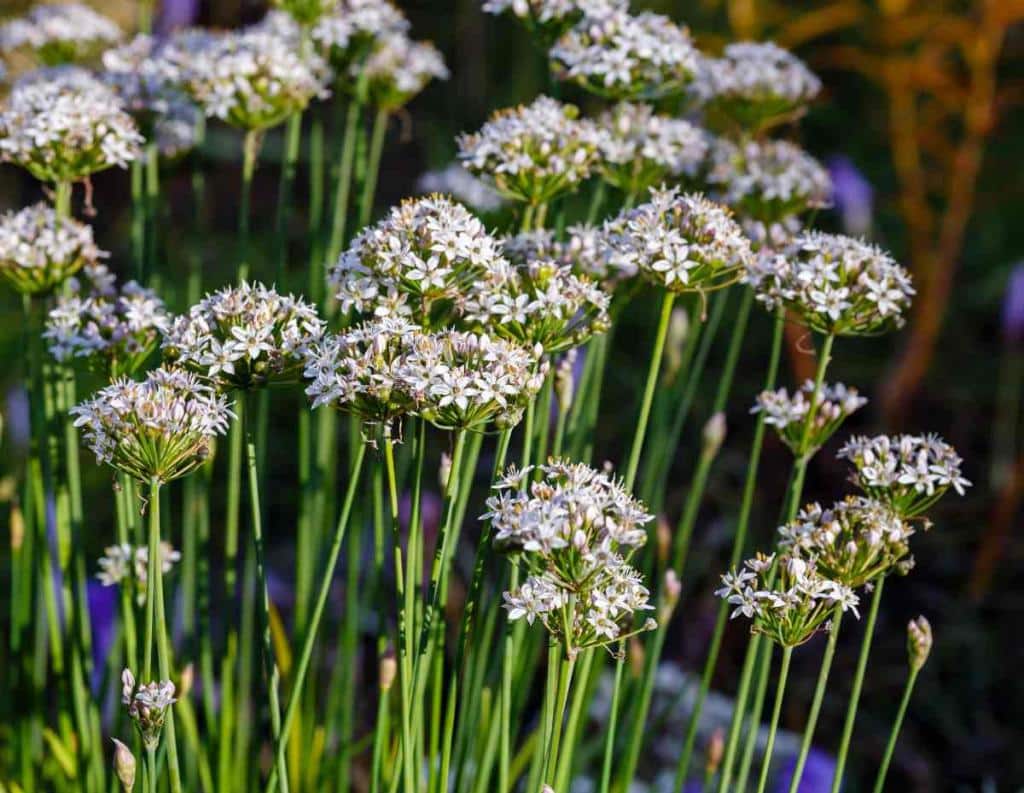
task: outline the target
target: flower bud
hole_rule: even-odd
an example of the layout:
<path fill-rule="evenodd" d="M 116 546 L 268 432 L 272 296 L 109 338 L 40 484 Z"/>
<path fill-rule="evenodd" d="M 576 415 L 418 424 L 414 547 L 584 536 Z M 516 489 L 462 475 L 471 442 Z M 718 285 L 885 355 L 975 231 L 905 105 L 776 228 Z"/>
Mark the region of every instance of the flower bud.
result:
<path fill-rule="evenodd" d="M 675 608 L 679 600 L 681 593 L 681 582 L 674 569 L 670 569 L 665 572 L 664 580 L 663 597 L 659 616 L 662 620 L 667 622 Z"/>
<path fill-rule="evenodd" d="M 10 545 L 12 551 L 18 551 L 21 547 L 23 543 L 25 531 L 24 520 L 19 504 L 12 504 L 9 518 L 10 534 Z"/>
<path fill-rule="evenodd" d="M 927 619 L 923 616 L 919 616 L 916 620 L 912 620 L 908 623 L 907 634 L 907 644 L 909 664 L 912 672 L 917 673 L 924 665 L 929 655 L 933 641 L 931 626 Z"/>
<path fill-rule="evenodd" d="M 657 519 L 656 530 L 657 552 L 659 561 L 664 562 L 668 559 L 671 551 L 672 541 L 672 529 L 667 518 L 663 515 L 659 515 Z"/>
<path fill-rule="evenodd" d="M 670 382 L 674 381 L 682 366 L 685 344 L 690 331 L 688 314 L 684 308 L 677 306 L 672 312 L 666 341 L 664 370 L 666 381 Z"/>
<path fill-rule="evenodd" d="M 380 689 L 385 692 L 389 691 L 395 679 L 397 672 L 397 664 L 393 650 L 389 649 L 381 659 L 379 666 L 379 679 Z"/>
<path fill-rule="evenodd" d="M 635 678 L 640 678 L 643 673 L 645 664 L 645 650 L 642 642 L 635 636 L 628 639 L 628 658 L 630 670 L 630 674 Z"/>
<path fill-rule="evenodd" d="M 451 471 L 452 463 L 452 456 L 447 452 L 443 451 L 438 471 L 438 480 L 442 491 L 446 491 L 448 486 L 448 482 Z"/>
<path fill-rule="evenodd" d="M 115 746 L 113 763 L 115 774 L 120 782 L 122 793 L 131 793 L 135 784 L 136 772 L 136 760 L 130 749 L 124 743 L 113 737 L 113 742 Z"/>
<path fill-rule="evenodd" d="M 194 665 L 189 662 L 182 670 L 180 674 L 178 689 L 178 695 L 179 699 L 187 699 L 194 682 Z"/>
<path fill-rule="evenodd" d="M 719 726 L 713 733 L 707 746 L 706 753 L 706 763 L 705 767 L 707 778 L 713 777 L 717 772 L 723 758 L 724 750 L 724 729 Z"/>
<path fill-rule="evenodd" d="M 573 400 L 575 383 L 573 371 L 576 358 L 576 350 L 571 350 L 561 361 L 556 371 L 555 380 L 555 391 L 558 401 L 558 407 L 561 414 L 565 415 L 570 410 Z"/>
<path fill-rule="evenodd" d="M 726 423 L 725 414 L 719 410 L 705 423 L 702 434 L 702 454 L 713 457 L 717 454 L 721 447 L 726 436 Z"/>

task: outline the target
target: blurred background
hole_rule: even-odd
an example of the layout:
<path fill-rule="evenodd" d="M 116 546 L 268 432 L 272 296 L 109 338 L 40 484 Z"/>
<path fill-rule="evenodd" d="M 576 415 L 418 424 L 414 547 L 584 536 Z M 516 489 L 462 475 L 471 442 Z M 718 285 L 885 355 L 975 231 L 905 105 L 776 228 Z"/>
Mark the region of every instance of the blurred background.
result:
<path fill-rule="evenodd" d="M 833 170 L 835 207 L 815 219 L 822 228 L 866 236 L 889 249 L 913 271 L 918 294 L 911 320 L 903 332 L 876 340 L 840 340 L 830 377 L 858 387 L 872 402 L 839 433 L 837 444 L 850 432 L 939 432 L 959 450 L 974 486 L 964 498 L 943 499 L 932 531 L 915 539 L 916 570 L 891 584 L 881 615 L 855 738 L 855 765 L 880 756 L 906 672 L 905 623 L 922 613 L 935 629 L 936 650 L 921 676 L 897 753 L 889 790 L 1024 790 L 1024 630 L 1024 535 L 1021 530 L 1024 471 L 1020 402 L 1024 388 L 1024 111 L 1024 0 L 690 0 L 675 2 L 633 2 L 632 8 L 662 12 L 689 25 L 701 48 L 712 53 L 734 39 L 772 39 L 803 57 L 825 82 L 824 95 L 790 135 Z M 436 42 L 453 73 L 449 82 L 435 82 L 391 123 L 384 153 L 377 212 L 413 193 L 420 174 L 452 161 L 457 133 L 476 129 L 494 109 L 530 100 L 549 86 L 545 58 L 514 20 L 483 15 L 478 0 L 403 0 L 415 37 Z M 683 617 L 669 638 L 667 656 L 687 670 L 699 670 L 714 620 L 713 588 L 727 555 L 753 422 L 748 411 L 761 382 L 770 334 L 768 317 L 756 315 L 730 401 L 729 439 L 715 467 L 701 513 Z M 218 287 L 235 271 L 232 257 L 239 171 L 239 141 L 233 132 L 215 125 L 204 147 L 164 173 L 160 288 L 172 309 L 184 309 L 184 235 L 201 248 L 204 288 Z M 655 295 L 635 300 L 618 335 L 596 446 L 598 459 L 622 460 L 646 367 Z M 6 289 L 0 297 L 0 380 L 5 392 L 5 469 L 25 443 L 25 396 L 13 390 L 20 358 L 20 305 Z M 112 253 L 112 269 L 128 274 L 130 214 L 126 172 L 108 171 L 95 178 L 92 197 L 99 245 Z M 162 0 L 157 30 L 194 24 L 231 27 L 260 20 L 265 5 L 237 0 Z M 853 629 L 843 638 L 816 741 L 823 749 L 836 744 L 861 634 Z M 280 146 L 280 130 L 270 133 L 255 181 L 256 252 L 270 249 Z M 664 511 L 678 515 L 692 468 L 701 423 L 708 417 L 716 379 L 709 377 L 695 403 L 683 448 L 673 465 Z M 789 453 L 772 438 L 765 452 L 755 523 L 762 546 L 767 543 L 785 481 Z M 823 641 L 796 655 L 782 724 L 799 725 L 812 691 Z M 834 447 L 817 456 L 806 495 L 830 501 L 844 491 L 845 466 L 833 459 Z M 11 166 L 0 166 L 0 211 L 38 200 L 40 187 Z M 742 658 L 745 631 L 735 626 L 729 632 L 713 688 L 729 696 Z M 305 222 L 301 208 L 295 214 L 286 287 L 302 290 L 306 277 Z M 814 361 L 804 353 L 802 331 L 794 328 L 788 340 L 788 380 L 801 381 Z M 99 498 L 91 511 L 96 532 L 88 557 L 98 558 L 112 533 L 107 501 Z M 287 491 L 270 504 L 272 540 L 289 549 Z M 132 29 L 133 2 L 96 0 L 92 5 Z M 291 453 L 270 461 L 282 484 L 295 481 Z M 340 120 L 327 105 L 328 152 L 339 146 Z M 206 180 L 198 228 L 191 182 L 197 172 Z M 106 472 L 90 464 L 85 468 L 93 494 L 105 486 Z M 290 438 L 293 412 L 281 410 L 274 432 Z M 0 17 L 20 13 L 29 3 L 1 0 Z M 561 96 L 586 108 L 591 100 L 565 88 Z M 724 357 L 725 335 L 711 352 L 711 367 Z M 11 499 L 9 480 L 2 480 L 0 498 Z"/>

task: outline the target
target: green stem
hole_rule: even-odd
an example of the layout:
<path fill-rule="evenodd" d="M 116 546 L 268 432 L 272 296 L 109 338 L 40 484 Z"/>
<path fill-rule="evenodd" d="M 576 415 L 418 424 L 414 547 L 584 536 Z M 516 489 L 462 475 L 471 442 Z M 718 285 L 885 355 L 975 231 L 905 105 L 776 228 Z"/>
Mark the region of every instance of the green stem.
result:
<path fill-rule="evenodd" d="M 243 142 L 243 156 L 242 177 L 239 204 L 238 231 L 238 256 L 237 279 L 240 283 L 249 279 L 250 263 L 250 214 L 252 183 L 262 139 L 261 133 L 255 130 L 251 130 L 246 132 Z"/>
<path fill-rule="evenodd" d="M 876 778 L 872 793 L 882 793 L 889 768 L 910 700 L 917 678 L 919 670 L 911 668 L 897 713 Z"/>
<path fill-rule="evenodd" d="M 768 777 L 781 710 L 792 653 L 792 646 L 784 647 L 774 703 L 765 750 L 762 761 L 757 793 L 764 793 L 767 783 Z"/>
<path fill-rule="evenodd" d="M 157 219 L 160 187 L 159 168 L 159 151 L 155 142 L 149 142 L 146 147 L 145 152 L 146 171 L 145 176 L 145 219 L 146 223 L 145 240 L 145 266 L 144 277 L 152 278 L 157 271 L 156 264 L 158 233 L 159 224 Z"/>
<path fill-rule="evenodd" d="M 376 113 L 372 129 L 366 175 L 360 203 L 359 222 L 360 227 L 366 226 L 371 220 L 381 158 L 390 114 L 386 109 L 379 108 Z"/>
<path fill-rule="evenodd" d="M 608 793 L 611 776 L 611 769 L 614 752 L 618 713 L 625 659 L 625 647 L 620 643 L 618 658 L 616 664 L 608 727 L 606 732 L 599 793 Z"/>
<path fill-rule="evenodd" d="M 136 279 L 141 283 L 145 283 L 145 214 L 144 191 L 144 164 L 141 158 L 137 158 L 131 162 L 130 173 L 132 211 L 131 216 L 131 245 L 132 255 L 135 265 Z"/>
<path fill-rule="evenodd" d="M 303 114 L 299 112 L 289 116 L 286 126 L 284 155 L 280 172 L 276 212 L 275 235 L 276 240 L 275 261 L 275 282 L 280 285 L 283 277 L 288 251 L 288 228 L 293 187 L 301 141 Z"/>
<path fill-rule="evenodd" d="M 54 205 L 56 216 L 61 219 L 71 218 L 72 183 L 68 182 L 57 182 L 55 186 L 55 198 Z"/>
<path fill-rule="evenodd" d="M 771 642 L 758 635 L 760 641 L 755 649 L 761 650 L 757 657 L 757 682 L 753 702 L 747 722 L 747 734 L 737 776 L 736 790 L 746 790 L 748 777 L 752 768 L 761 722 L 761 717 L 764 706 L 770 678 L 770 669 L 774 647 Z"/>
<path fill-rule="evenodd" d="M 607 186 L 604 180 L 600 178 L 592 195 L 585 222 L 589 225 L 593 225 L 597 219 L 606 196 Z"/>
<path fill-rule="evenodd" d="M 334 201 L 333 214 L 327 257 L 328 264 L 335 262 L 340 254 L 345 240 L 356 141 L 360 116 L 365 99 L 367 79 L 365 68 L 361 73 L 357 85 L 356 94 L 350 102 L 346 114 L 344 133 L 339 161 L 339 173 Z"/>

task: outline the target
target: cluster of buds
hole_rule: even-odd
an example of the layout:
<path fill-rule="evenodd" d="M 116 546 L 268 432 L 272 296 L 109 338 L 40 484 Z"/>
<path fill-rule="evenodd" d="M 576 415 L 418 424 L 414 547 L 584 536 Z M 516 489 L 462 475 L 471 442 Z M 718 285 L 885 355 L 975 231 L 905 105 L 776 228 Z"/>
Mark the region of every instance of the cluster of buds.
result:
<path fill-rule="evenodd" d="M 814 636 L 830 619 L 838 606 L 843 612 L 851 611 L 859 618 L 857 607 L 859 600 L 852 588 L 820 573 L 815 559 L 806 560 L 796 555 L 758 555 L 746 561 L 743 566 L 722 576 L 723 587 L 714 593 L 735 607 L 730 617 L 743 616 L 752 620 L 752 632 L 762 634 L 784 647 L 800 646 Z"/>
<path fill-rule="evenodd" d="M 92 59 L 107 47 L 117 42 L 123 36 L 120 28 L 110 19 L 79 3 L 36 4 L 22 17 L 13 19 L 0 26 L 0 53 L 8 53 L 19 50 L 30 51 L 39 62 L 48 66 L 53 66 Z"/>
<path fill-rule="evenodd" d="M 142 738 L 144 747 L 149 751 L 153 751 L 158 747 L 165 720 L 169 710 L 177 700 L 175 696 L 176 690 L 174 684 L 169 680 L 137 685 L 135 678 L 130 670 L 124 669 L 121 676 L 122 686 L 122 703 L 126 706 L 130 717 L 134 722 Z"/>
<path fill-rule="evenodd" d="M 784 388 L 763 391 L 757 398 L 756 403 L 750 412 L 763 414 L 765 424 L 775 427 L 780 439 L 798 458 L 811 454 L 819 449 L 838 429 L 847 418 L 866 404 L 867 399 L 859 395 L 857 389 L 837 383 L 831 385 L 824 383 L 816 393 L 815 383 L 808 379 L 800 389 L 794 391 L 792 395 Z M 806 428 L 807 414 L 811 412 L 812 398 L 814 403 L 812 424 Z"/>
<path fill-rule="evenodd" d="M 909 539 L 915 533 L 910 524 L 902 519 L 885 503 L 862 496 L 849 496 L 824 510 L 817 502 L 806 505 L 790 523 L 779 527 L 779 547 L 785 553 L 805 559 L 813 559 L 822 574 L 854 589 L 867 585 L 894 571 L 905 574 L 913 567 L 913 557 L 909 556 Z"/>
<path fill-rule="evenodd" d="M 594 123 L 578 118 L 578 109 L 542 95 L 529 105 L 499 111 L 476 133 L 460 135 L 458 139 L 458 157 L 472 173 L 491 179 L 499 192 L 515 200 L 538 205 L 574 188 L 589 176 L 597 158 L 597 142 L 600 136 Z"/>
<path fill-rule="evenodd" d="M 108 255 L 96 246 L 91 227 L 66 217 L 60 217 L 49 205 L 41 203 L 15 212 L 9 212 L 0 216 L 0 275 L 21 294 L 36 295 L 49 293 L 83 267 L 98 267 L 99 259 Z"/>
<path fill-rule="evenodd" d="M 563 643 L 570 658 L 584 648 L 609 644 L 633 636 L 632 623 L 635 614 L 653 609 L 641 574 L 628 564 L 630 555 L 647 541 L 645 526 L 653 517 L 616 479 L 582 464 L 554 460 L 537 468 L 511 469 L 495 486 L 496 494 L 487 499 L 487 513 L 481 517 L 493 524 L 495 545 L 515 555 L 515 563 L 522 564 L 529 576 L 519 588 L 503 594 L 510 621 L 525 617 L 530 624 L 539 619 L 553 636 Z M 655 620 L 648 618 L 639 630 L 654 629 Z"/>
<path fill-rule="evenodd" d="M 563 80 L 573 82 L 598 95 L 616 99 L 657 100 L 681 94 L 692 79 L 698 67 L 699 56 L 686 29 L 678 26 L 665 16 L 647 12 L 632 16 L 626 9 L 613 8 L 604 13 L 586 16 L 557 40 L 549 54 L 556 76 Z"/>
<path fill-rule="evenodd" d="M 888 503 L 901 518 L 908 519 L 922 515 L 951 488 L 961 496 L 971 484 L 961 473 L 962 460 L 953 447 L 934 434 L 865 437 L 858 436 L 851 438 L 838 454 L 838 458 L 848 460 L 853 467 L 852 480 L 862 491 L 873 498 Z"/>
<path fill-rule="evenodd" d="M 84 360 L 109 376 L 116 377 L 133 374 L 144 364 L 158 344 L 161 334 L 169 329 L 170 317 L 163 302 L 154 291 L 131 280 L 118 288 L 114 274 L 103 264 L 90 264 L 83 269 L 84 277 L 70 278 L 66 292 L 58 297 L 55 307 L 50 311 L 43 334 L 51 354 L 59 361 Z"/>
<path fill-rule="evenodd" d="M 353 66 L 353 80 L 365 79 L 369 100 L 380 109 L 392 112 L 403 106 L 419 93 L 434 79 L 447 80 L 450 74 L 441 53 L 431 42 L 415 42 L 402 32 L 396 32 L 380 38 L 364 63 Z"/>
<path fill-rule="evenodd" d="M 100 463 L 106 463 L 145 484 L 154 478 L 164 484 L 189 473 L 210 457 L 215 436 L 224 434 L 233 415 L 226 399 L 191 373 L 161 368 L 153 371 L 141 383 L 122 377 L 96 393 L 92 399 L 70 409 L 76 427 L 84 427 L 85 438 Z"/>
<path fill-rule="evenodd" d="M 300 298 L 282 295 L 261 284 L 243 283 L 208 295 L 185 315 L 175 319 L 165 333 L 162 347 L 165 359 L 173 364 L 186 367 L 212 380 L 222 389 L 250 389 L 271 384 L 297 381 L 303 368 L 306 349 L 321 338 L 326 327 L 315 309 Z"/>
<path fill-rule="evenodd" d="M 932 629 L 928 620 L 923 615 L 909 621 L 907 629 L 907 639 L 908 661 L 913 674 L 919 672 L 926 662 L 930 654 L 933 643 Z"/>
<path fill-rule="evenodd" d="M 147 546 L 134 546 L 125 543 L 104 548 L 104 556 L 100 558 L 98 564 L 100 569 L 96 576 L 103 586 L 130 586 L 134 591 L 136 602 L 140 607 L 144 605 L 147 597 L 149 555 Z M 180 561 L 182 555 L 168 542 L 162 541 L 159 546 L 159 555 L 162 574 L 168 574 L 172 569 L 174 564 Z"/>

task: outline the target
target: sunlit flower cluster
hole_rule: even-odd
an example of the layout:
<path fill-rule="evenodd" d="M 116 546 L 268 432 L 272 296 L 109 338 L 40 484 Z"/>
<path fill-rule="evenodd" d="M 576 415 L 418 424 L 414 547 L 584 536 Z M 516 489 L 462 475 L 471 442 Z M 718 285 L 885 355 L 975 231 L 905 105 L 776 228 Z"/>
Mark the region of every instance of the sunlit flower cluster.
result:
<path fill-rule="evenodd" d="M 40 203 L 21 210 L 0 215 L 0 275 L 18 292 L 31 295 L 47 293 L 83 267 L 93 265 L 107 255 L 95 245 L 92 227 L 67 217 L 59 217 L 53 208 L 46 204 Z"/>
<path fill-rule="evenodd" d="M 8 53 L 17 50 L 30 50 L 41 63 L 51 66 L 90 59 L 121 38 L 121 30 L 112 20 L 79 3 L 34 4 L 23 17 L 13 19 L 0 26 L 0 53 Z"/>
<path fill-rule="evenodd" d="M 183 316 L 176 318 L 167 331 L 162 346 L 165 359 L 173 364 L 184 366 L 210 379 L 224 389 L 249 389 L 272 383 L 296 381 L 303 369 L 306 350 L 321 338 L 326 327 L 314 308 L 300 298 L 283 295 L 261 284 L 243 283 L 208 295 Z"/>
<path fill-rule="evenodd" d="M 633 277 L 639 272 L 638 258 L 632 255 L 632 248 L 612 245 L 609 238 L 611 234 L 607 228 L 583 223 L 569 226 L 566 231 L 566 240 L 561 247 L 561 260 L 570 266 L 577 272 L 590 276 L 609 289 L 613 289 L 617 284 Z"/>
<path fill-rule="evenodd" d="M 160 737 L 167 714 L 173 704 L 177 701 L 175 697 L 176 690 L 174 684 L 169 680 L 137 685 L 134 676 L 129 669 L 124 669 L 121 676 L 122 686 L 122 702 L 127 708 L 129 714 L 140 734 L 145 748 L 152 751 L 159 745 Z"/>
<path fill-rule="evenodd" d="M 361 231 L 328 274 L 328 284 L 340 302 L 342 310 L 377 316 L 408 315 L 426 329 L 443 326 L 452 315 L 457 300 L 470 285 L 499 265 L 502 250 L 497 240 L 487 233 L 482 223 L 461 205 L 440 196 L 429 196 L 404 202 L 376 224 Z"/>
<path fill-rule="evenodd" d="M 416 184 L 417 191 L 422 194 L 444 194 L 480 212 L 494 212 L 505 206 L 505 200 L 491 185 L 471 173 L 460 163 L 454 162 L 442 169 L 426 172 L 419 177 Z"/>
<path fill-rule="evenodd" d="M 854 469 L 852 481 L 869 496 L 887 503 L 904 519 L 922 515 L 951 488 L 961 496 L 971 484 L 961 473 L 962 460 L 953 447 L 934 434 L 927 435 L 859 436 L 851 438 L 838 454 L 839 458 L 849 460 Z"/>
<path fill-rule="evenodd" d="M 822 574 L 855 589 L 870 583 L 894 571 L 905 573 L 913 566 L 913 558 L 909 556 L 909 540 L 915 530 L 885 503 L 861 496 L 849 496 L 824 510 L 817 502 L 806 505 L 789 524 L 778 527 L 780 550 L 794 556 L 815 561 L 818 569 Z"/>
<path fill-rule="evenodd" d="M 838 383 L 830 385 L 823 382 L 815 400 L 814 417 L 809 430 L 805 426 L 815 389 L 815 382 L 808 380 L 791 395 L 785 388 L 763 391 L 757 398 L 752 413 L 763 413 L 765 424 L 774 427 L 783 443 L 798 457 L 816 451 L 833 435 L 847 418 L 866 404 L 867 399 L 859 395 L 857 389 Z M 805 428 L 807 432 L 806 443 L 804 438 Z"/>
<path fill-rule="evenodd" d="M 144 605 L 147 597 L 149 552 L 146 545 L 132 546 L 128 542 L 104 548 L 104 556 L 100 558 L 98 563 L 100 570 L 95 576 L 103 586 L 114 586 L 119 585 L 131 587 L 138 605 Z M 170 572 L 175 564 L 181 560 L 181 554 L 168 542 L 164 541 L 159 544 L 159 556 L 163 575 Z"/>
<path fill-rule="evenodd" d="M 599 119 L 600 135 L 598 139 L 600 156 L 599 167 L 604 179 L 627 194 L 637 195 L 671 177 L 693 177 L 708 153 L 708 138 L 701 129 L 685 120 L 655 114 L 651 105 L 623 102 L 603 114 Z"/>
<path fill-rule="evenodd" d="M 578 111 L 575 106 L 564 104 L 542 95 L 531 104 L 497 112 L 477 133 L 461 135 L 458 139 L 459 158 L 471 172 L 491 179 L 501 193 L 514 199 L 537 205 L 573 188 L 589 176 L 597 155 L 598 131 L 592 122 L 578 118 Z"/>
<path fill-rule="evenodd" d="M 405 33 L 397 32 L 380 38 L 365 63 L 352 67 L 359 72 L 364 72 L 370 101 L 378 107 L 392 111 L 404 105 L 423 90 L 432 79 L 447 80 L 450 75 L 442 54 L 432 43 L 412 41 Z M 359 79 L 360 74 L 353 74 L 353 80 Z"/>
<path fill-rule="evenodd" d="M 84 437 L 100 463 L 106 463 L 141 482 L 148 482 L 154 478 L 164 484 L 192 471 L 210 457 L 216 436 L 224 434 L 233 415 L 226 400 L 192 373 L 161 368 L 153 371 L 141 383 L 121 377 L 96 393 L 92 398 L 70 410 L 76 427 L 84 427 Z"/>
<path fill-rule="evenodd" d="M 784 647 L 794 647 L 805 643 L 829 621 L 838 606 L 843 612 L 850 611 L 859 617 L 857 610 L 859 599 L 852 588 L 826 576 L 818 569 L 815 559 L 806 560 L 791 554 L 759 556 L 745 561 L 743 566 L 722 576 L 723 587 L 714 593 L 734 607 L 731 617 L 744 616 L 752 621 L 752 632 L 762 634 Z"/>
<path fill-rule="evenodd" d="M 811 231 L 799 234 L 783 254 L 759 258 L 756 267 L 748 270 L 747 279 L 757 292 L 758 300 L 773 309 L 782 304 L 812 330 L 843 336 L 874 334 L 902 326 L 914 292 L 908 272 L 877 246 L 854 238 Z"/>
<path fill-rule="evenodd" d="M 560 79 L 577 83 L 591 92 L 611 98 L 655 100 L 681 93 L 692 78 L 698 66 L 698 54 L 686 29 L 680 27 L 664 16 L 648 12 L 632 15 L 621 8 L 585 17 L 559 39 L 549 53 L 555 73 Z"/>
<path fill-rule="evenodd" d="M 570 654 L 591 646 L 605 645 L 630 634 L 634 613 L 652 609 L 641 574 L 627 564 L 632 553 L 647 541 L 645 526 L 653 517 L 616 479 L 582 464 L 553 460 L 545 465 L 510 470 L 495 486 L 497 493 L 488 499 L 485 518 L 494 528 L 493 540 L 498 547 L 516 555 L 515 560 L 530 574 L 519 588 L 503 594 L 510 621 L 525 617 L 530 624 L 539 619 L 551 634 L 563 642 Z M 649 618 L 640 630 L 654 628 L 654 621 Z"/>
<path fill-rule="evenodd" d="M 310 34 L 316 47 L 334 68 L 339 76 L 348 76 L 350 67 L 365 58 L 373 42 L 383 37 L 406 32 L 409 27 L 408 21 L 398 8 L 386 0 L 334 0 L 330 9 L 311 27 Z"/>
<path fill-rule="evenodd" d="M 130 115 L 125 112 L 115 94 L 98 81 L 93 84 L 55 79 L 19 85 L 12 91 L 0 113 L 0 160 L 10 161 L 26 169 L 42 182 L 75 182 L 112 166 L 124 167 L 138 156 L 142 139 Z"/>
<path fill-rule="evenodd" d="M 727 209 L 698 194 L 681 194 L 674 188 L 653 190 L 649 201 L 623 213 L 606 224 L 610 244 L 619 255 L 633 264 L 653 282 L 673 292 L 704 292 L 727 285 L 737 280 L 752 258 L 750 243 Z"/>
<path fill-rule="evenodd" d="M 627 0 L 484 0 L 482 7 L 486 13 L 497 15 L 509 13 L 540 34 L 544 40 L 560 34 L 583 18 L 603 15 L 616 11 L 625 11 L 628 4 Z"/>

